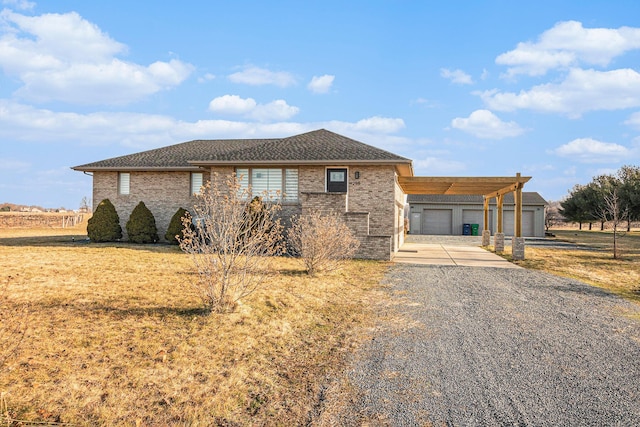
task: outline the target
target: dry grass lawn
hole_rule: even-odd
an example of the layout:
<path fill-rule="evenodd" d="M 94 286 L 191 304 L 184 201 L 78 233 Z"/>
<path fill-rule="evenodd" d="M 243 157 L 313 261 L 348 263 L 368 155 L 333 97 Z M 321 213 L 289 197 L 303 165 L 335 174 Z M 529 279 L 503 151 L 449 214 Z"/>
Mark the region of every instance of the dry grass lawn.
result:
<path fill-rule="evenodd" d="M 305 425 L 318 404 L 319 393 L 328 380 L 344 366 L 346 356 L 357 344 L 373 319 L 372 303 L 383 296 L 378 285 L 387 266 L 383 263 L 358 261 L 349 263 L 343 271 L 313 278 L 305 275 L 296 259 L 277 258 L 277 268 L 263 287 L 246 299 L 235 313 L 204 315 L 199 301 L 189 287 L 191 260 L 175 247 L 157 245 L 91 244 L 84 241 L 84 228 L 57 230 L 22 230 L 0 229 L 0 286 L 7 290 L 3 299 L 0 291 L 0 346 L 4 346 L 2 331 L 23 323 L 28 326 L 20 347 L 0 368 L 1 420 L 16 419 L 55 424 L 92 425 L 201 425 Z"/>
<path fill-rule="evenodd" d="M 577 244 L 585 249 L 572 250 L 526 246 L 526 260 L 516 262 L 527 268 L 542 270 L 563 276 L 577 279 L 596 286 L 607 289 L 630 300 L 640 303 L 640 232 L 636 231 L 624 234 L 618 242 L 621 249 L 621 255 L 619 259 L 613 259 L 613 237 L 611 232 L 567 230 L 552 230 L 556 237 L 548 239 Z M 511 248 L 506 248 L 505 253 L 511 254 Z"/>

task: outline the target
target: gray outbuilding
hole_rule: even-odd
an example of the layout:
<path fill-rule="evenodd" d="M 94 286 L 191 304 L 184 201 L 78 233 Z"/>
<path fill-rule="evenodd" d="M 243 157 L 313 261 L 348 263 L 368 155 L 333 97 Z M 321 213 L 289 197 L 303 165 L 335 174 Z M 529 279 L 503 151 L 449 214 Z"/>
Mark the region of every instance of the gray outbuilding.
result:
<path fill-rule="evenodd" d="M 482 195 L 437 195 L 408 194 L 407 199 L 409 206 L 409 234 L 444 235 L 482 234 L 484 227 L 484 200 Z M 545 229 L 544 225 L 545 219 L 544 207 L 547 203 L 538 192 L 522 192 L 522 237 L 544 237 Z M 503 207 L 503 231 L 506 236 L 514 236 L 514 200 L 513 193 L 504 194 Z M 489 205 L 489 228 L 492 233 L 497 230 L 497 209 L 496 200 L 492 199 Z"/>

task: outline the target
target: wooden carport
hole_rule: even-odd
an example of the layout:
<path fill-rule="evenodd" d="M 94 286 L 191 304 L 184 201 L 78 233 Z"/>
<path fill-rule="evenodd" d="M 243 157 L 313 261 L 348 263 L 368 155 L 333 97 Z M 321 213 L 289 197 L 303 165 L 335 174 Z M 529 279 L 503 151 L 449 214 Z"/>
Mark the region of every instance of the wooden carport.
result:
<path fill-rule="evenodd" d="M 497 220 L 498 226 L 496 237 L 501 236 L 503 243 L 503 196 L 508 193 L 513 192 L 515 201 L 514 224 L 514 258 L 524 259 L 524 245 L 522 235 L 522 190 L 525 183 L 529 181 L 532 177 L 524 177 L 518 172 L 515 177 L 434 177 L 398 176 L 398 183 L 406 194 L 464 195 L 482 195 L 484 199 L 484 233 L 489 232 L 489 203 L 492 198 L 496 198 L 498 216 Z M 516 239 L 522 246 L 522 255 L 516 252 Z M 490 235 L 483 234 L 483 245 L 488 245 Z M 500 250 L 496 240 L 496 251 Z"/>

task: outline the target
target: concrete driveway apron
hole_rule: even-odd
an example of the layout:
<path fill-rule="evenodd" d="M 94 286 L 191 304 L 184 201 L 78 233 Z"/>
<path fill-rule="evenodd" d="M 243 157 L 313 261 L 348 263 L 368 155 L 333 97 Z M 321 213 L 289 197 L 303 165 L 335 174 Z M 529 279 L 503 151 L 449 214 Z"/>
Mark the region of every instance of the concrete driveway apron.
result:
<path fill-rule="evenodd" d="M 411 264 L 432 265 L 480 267 L 513 268 L 522 268 L 511 263 L 501 257 L 478 246 L 474 246 L 471 244 L 449 243 L 427 243 L 405 242 L 392 261 L 399 263 Z"/>

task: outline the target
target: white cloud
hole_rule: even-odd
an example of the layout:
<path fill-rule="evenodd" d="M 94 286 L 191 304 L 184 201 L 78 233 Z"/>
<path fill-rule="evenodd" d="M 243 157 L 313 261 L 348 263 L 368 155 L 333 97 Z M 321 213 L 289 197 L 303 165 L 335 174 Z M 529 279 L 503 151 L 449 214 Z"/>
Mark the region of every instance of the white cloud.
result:
<path fill-rule="evenodd" d="M 31 166 L 31 164 L 19 160 L 3 158 L 0 158 L 0 170 L 16 173 L 20 173 L 25 172 L 29 170 Z"/>
<path fill-rule="evenodd" d="M 202 76 L 198 78 L 198 82 L 201 83 L 202 83 L 213 80 L 217 77 L 215 75 L 210 73 L 207 73 Z"/>
<path fill-rule="evenodd" d="M 449 160 L 437 157 L 428 157 L 419 159 L 413 161 L 414 171 L 416 175 L 452 175 L 463 171 L 466 169 L 466 165 L 462 162 L 453 160 Z"/>
<path fill-rule="evenodd" d="M 476 92 L 490 109 L 502 111 L 512 111 L 518 109 L 527 109 L 544 112 L 562 113 L 574 118 L 580 117 L 584 113 L 590 111 L 626 109 L 640 106 L 640 73 L 632 69 L 622 69 L 607 71 L 584 70 L 573 68 L 563 82 L 538 85 L 527 91 L 522 90 L 518 93 L 502 92 L 495 90 L 480 92 Z"/>
<path fill-rule="evenodd" d="M 25 0 L 3 0 L 1 4 L 14 7 L 19 10 L 31 10 L 35 8 L 36 4 L 37 3 Z"/>
<path fill-rule="evenodd" d="M 157 62 L 147 67 L 123 62 L 114 58 L 110 63 L 100 64 L 74 64 L 62 70 L 53 70 L 43 73 L 27 73 L 22 76 L 23 86 L 15 94 L 35 102 L 47 102 L 53 100 L 58 100 L 71 103 L 88 105 L 93 104 L 125 104 L 136 101 L 144 97 L 179 84 L 191 73 L 191 67 L 177 60 L 172 60 L 168 63 L 162 62 Z"/>
<path fill-rule="evenodd" d="M 640 130 L 640 112 L 636 112 L 631 115 L 628 120 L 627 119 L 624 123 L 636 129 Z"/>
<path fill-rule="evenodd" d="M 410 105 L 418 105 L 422 106 L 426 108 L 437 108 L 441 106 L 437 101 L 430 100 L 426 98 L 419 97 L 419 98 L 410 101 Z"/>
<path fill-rule="evenodd" d="M 377 117 L 366 118 L 356 122 L 334 121 L 303 123 L 284 121 L 270 123 L 262 121 L 220 120 L 200 120 L 192 122 L 182 121 L 169 116 L 123 112 L 99 112 L 87 114 L 64 112 L 56 112 L 0 99 L 0 139 L 19 142 L 30 141 L 57 143 L 62 140 L 69 144 L 86 145 L 112 145 L 114 141 L 119 141 L 122 145 L 143 149 L 169 145 L 181 141 L 205 138 L 244 138 L 289 136 L 321 128 L 330 129 L 368 143 L 390 148 L 402 144 L 407 144 L 407 140 L 390 134 L 404 127 L 404 122 L 400 119 Z M 291 107 L 283 101 L 275 101 L 264 105 L 262 111 L 256 106 L 258 113 L 270 117 L 278 116 L 282 117 L 291 114 Z"/>
<path fill-rule="evenodd" d="M 122 104 L 135 101 L 154 93 L 178 85 L 192 73 L 192 66 L 176 59 L 166 62 L 158 61 L 146 66 L 120 60 L 115 56 L 126 52 L 126 46 L 112 39 L 95 25 L 85 20 L 75 12 L 63 14 L 45 14 L 37 16 L 27 16 L 4 9 L 0 14 L 3 31 L 0 35 L 0 66 L 7 74 L 18 78 L 24 84 L 15 94 L 24 98 L 39 102 L 58 100 L 77 104 Z"/>
<path fill-rule="evenodd" d="M 440 73 L 441 77 L 448 79 L 452 82 L 458 84 L 472 84 L 474 83 L 470 75 L 459 69 L 454 70 L 450 70 L 445 68 L 442 68 Z"/>
<path fill-rule="evenodd" d="M 603 142 L 590 138 L 579 138 L 557 148 L 553 151 L 556 155 L 580 162 L 585 163 L 599 163 L 618 162 L 623 160 L 629 155 L 630 151 L 625 147 L 619 144 Z"/>
<path fill-rule="evenodd" d="M 266 104 L 258 104 L 250 116 L 253 118 L 261 121 L 278 120 L 286 120 L 296 115 L 299 111 L 298 107 L 288 105 L 285 100 L 276 100 Z"/>
<path fill-rule="evenodd" d="M 257 104 L 255 100 L 252 98 L 243 99 L 237 95 L 226 95 L 212 99 L 209 105 L 209 110 L 213 112 L 228 114 L 246 114 L 254 110 Z"/>
<path fill-rule="evenodd" d="M 296 80 L 294 76 L 287 72 L 274 72 L 267 69 L 261 68 L 254 66 L 249 66 L 244 68 L 244 70 L 234 73 L 228 76 L 232 82 L 258 86 L 259 85 L 275 85 L 281 87 L 288 87 L 296 84 Z"/>
<path fill-rule="evenodd" d="M 405 127 L 405 124 L 403 120 L 398 118 L 390 118 L 375 116 L 369 118 L 363 119 L 355 123 L 353 127 L 354 131 L 360 131 L 380 133 L 394 133 Z"/>
<path fill-rule="evenodd" d="M 508 137 L 513 137 L 521 135 L 526 131 L 515 122 L 504 122 L 489 110 L 476 110 L 467 118 L 456 118 L 452 120 L 451 125 L 452 127 L 473 135 L 479 138 L 488 139 L 502 139 Z"/>
<path fill-rule="evenodd" d="M 335 75 L 328 75 L 326 74 L 321 76 L 314 76 L 307 86 L 311 92 L 321 94 L 326 93 L 330 90 L 334 80 L 335 79 Z"/>
<path fill-rule="evenodd" d="M 580 22 L 574 21 L 558 22 L 554 27 L 541 34 L 537 42 L 523 42 L 518 44 L 516 49 L 499 55 L 496 59 L 496 63 L 509 66 L 506 76 L 511 77 L 521 74 L 534 76 L 546 74 L 550 69 L 565 68 L 585 64 L 591 66 L 607 66 L 612 59 L 623 54 L 628 51 L 640 48 L 640 28 L 622 27 L 617 29 L 599 28 L 584 28 Z"/>
<path fill-rule="evenodd" d="M 232 115 L 238 115 L 262 121 L 279 120 L 286 120 L 296 115 L 299 111 L 298 107 L 288 105 L 285 100 L 276 100 L 266 104 L 259 104 L 252 98 L 248 98 L 244 99 L 236 95 L 225 95 L 213 99 L 209 105 L 209 110 L 218 113 Z"/>

